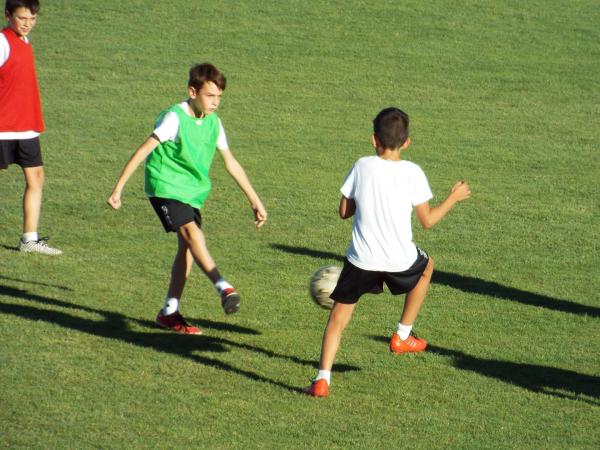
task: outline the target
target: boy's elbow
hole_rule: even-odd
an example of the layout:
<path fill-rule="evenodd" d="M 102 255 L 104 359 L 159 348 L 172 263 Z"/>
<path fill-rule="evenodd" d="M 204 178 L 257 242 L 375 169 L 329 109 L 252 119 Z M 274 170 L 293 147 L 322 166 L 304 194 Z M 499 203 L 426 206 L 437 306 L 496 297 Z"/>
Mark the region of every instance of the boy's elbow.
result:
<path fill-rule="evenodd" d="M 339 209 L 339 216 L 343 219 L 347 219 L 353 216 L 355 212 L 355 208 L 349 207 L 344 207 Z"/>
<path fill-rule="evenodd" d="M 338 211 L 341 218 L 346 219 L 353 216 L 356 210 L 356 204 L 353 200 L 343 197 L 340 203 Z"/>
<path fill-rule="evenodd" d="M 434 225 L 434 224 L 431 220 L 422 218 L 421 220 L 420 218 L 420 222 L 423 228 L 427 230 L 431 229 Z"/>

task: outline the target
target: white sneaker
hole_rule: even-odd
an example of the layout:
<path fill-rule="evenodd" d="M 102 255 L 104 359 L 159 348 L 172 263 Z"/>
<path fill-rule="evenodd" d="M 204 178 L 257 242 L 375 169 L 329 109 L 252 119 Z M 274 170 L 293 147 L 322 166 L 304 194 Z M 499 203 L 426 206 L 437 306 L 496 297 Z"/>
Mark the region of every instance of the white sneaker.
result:
<path fill-rule="evenodd" d="M 23 242 L 23 240 L 20 240 L 19 245 L 19 251 L 27 253 L 38 253 L 52 256 L 61 255 L 63 252 L 60 250 L 49 246 L 46 242 L 49 238 L 41 238 L 36 241 L 34 240 L 26 242 Z"/>

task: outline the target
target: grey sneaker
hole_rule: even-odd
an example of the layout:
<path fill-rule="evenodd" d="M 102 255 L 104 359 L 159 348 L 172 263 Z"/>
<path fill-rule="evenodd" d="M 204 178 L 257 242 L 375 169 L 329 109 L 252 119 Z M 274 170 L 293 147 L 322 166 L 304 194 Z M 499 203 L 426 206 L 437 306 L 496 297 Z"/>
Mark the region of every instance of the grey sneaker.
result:
<path fill-rule="evenodd" d="M 23 242 L 23 240 L 20 240 L 19 245 L 19 251 L 27 253 L 38 253 L 52 256 L 61 255 L 63 252 L 60 250 L 49 246 L 47 243 L 48 238 L 41 238 L 36 241 Z"/>

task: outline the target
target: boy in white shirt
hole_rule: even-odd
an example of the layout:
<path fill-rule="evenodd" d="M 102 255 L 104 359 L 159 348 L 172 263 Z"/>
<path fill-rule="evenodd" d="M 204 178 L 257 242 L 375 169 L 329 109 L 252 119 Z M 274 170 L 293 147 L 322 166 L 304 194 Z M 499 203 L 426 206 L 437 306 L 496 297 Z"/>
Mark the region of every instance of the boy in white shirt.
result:
<path fill-rule="evenodd" d="M 469 198 L 470 190 L 468 184 L 461 180 L 453 186 L 450 195 L 440 204 L 433 208 L 428 205 L 432 195 L 425 173 L 415 163 L 401 160 L 401 154 L 410 144 L 408 115 L 397 108 L 385 108 L 374 118 L 374 132 L 372 142 L 377 154 L 359 159 L 347 176 L 341 189 L 342 195 L 338 211 L 342 219 L 354 216 L 352 240 L 347 251 L 344 266 L 336 286 L 330 297 L 335 301 L 324 333 L 318 374 L 312 384 L 303 391 L 307 394 L 316 397 L 327 397 L 334 358 L 339 346 L 342 333 L 349 322 L 356 304 L 364 293 L 383 293 L 383 283 L 387 285 L 393 295 L 407 294 L 397 330 L 390 341 L 390 350 L 398 354 L 424 351 L 427 342 L 412 333 L 412 327 L 427 293 L 433 271 L 433 260 L 412 242 L 411 214 L 414 207 L 418 220 L 427 229 L 439 222 L 457 202 Z"/>

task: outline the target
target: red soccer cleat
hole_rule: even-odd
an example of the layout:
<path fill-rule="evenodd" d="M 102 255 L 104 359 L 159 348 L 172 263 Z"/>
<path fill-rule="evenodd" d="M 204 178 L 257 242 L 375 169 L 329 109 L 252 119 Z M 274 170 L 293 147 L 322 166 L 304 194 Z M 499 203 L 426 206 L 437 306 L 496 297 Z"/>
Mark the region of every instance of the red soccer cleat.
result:
<path fill-rule="evenodd" d="M 304 394 L 314 397 L 321 397 L 323 398 L 328 397 L 329 389 L 329 385 L 325 379 L 320 379 L 312 382 L 312 384 L 303 390 Z"/>
<path fill-rule="evenodd" d="M 419 338 L 412 333 L 409 336 L 406 340 L 401 340 L 399 335 L 396 333 L 394 333 L 391 339 L 390 344 L 390 351 L 397 354 L 408 353 L 414 353 L 424 351 L 428 343 L 423 339 Z"/>
<path fill-rule="evenodd" d="M 156 318 L 156 324 L 163 328 L 169 329 L 177 333 L 182 334 L 187 334 L 198 335 L 202 334 L 202 329 L 189 325 L 183 318 L 179 312 L 177 312 L 167 315 L 163 314 L 162 310 L 160 310 Z"/>
<path fill-rule="evenodd" d="M 226 315 L 232 314 L 238 311 L 240 307 L 240 297 L 234 288 L 227 288 L 222 291 L 220 295 L 221 295 L 221 304 L 224 311 Z"/>

